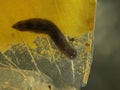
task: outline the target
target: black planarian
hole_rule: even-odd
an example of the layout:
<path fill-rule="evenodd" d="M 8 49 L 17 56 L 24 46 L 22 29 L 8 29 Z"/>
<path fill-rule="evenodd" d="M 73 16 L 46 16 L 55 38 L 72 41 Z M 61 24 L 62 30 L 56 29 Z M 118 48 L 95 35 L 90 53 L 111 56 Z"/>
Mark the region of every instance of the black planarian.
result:
<path fill-rule="evenodd" d="M 77 54 L 76 50 L 72 47 L 70 46 L 65 37 L 58 27 L 52 22 L 48 20 L 44 19 L 36 18 L 31 18 L 33 19 L 23 20 L 18 22 L 12 26 L 14 28 L 21 31 L 29 31 L 37 33 L 44 33 L 49 35 L 50 37 L 54 42 L 61 52 L 69 58 L 72 59 L 76 58 Z"/>

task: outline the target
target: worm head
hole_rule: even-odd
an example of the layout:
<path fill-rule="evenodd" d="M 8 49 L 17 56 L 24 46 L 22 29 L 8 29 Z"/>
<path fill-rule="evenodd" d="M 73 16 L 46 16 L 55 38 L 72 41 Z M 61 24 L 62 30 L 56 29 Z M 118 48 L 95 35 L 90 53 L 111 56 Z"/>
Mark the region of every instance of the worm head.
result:
<path fill-rule="evenodd" d="M 18 22 L 12 26 L 14 28 L 21 31 L 27 31 L 40 32 L 38 31 L 42 32 L 43 29 L 43 31 L 48 29 L 48 26 L 52 24 L 53 25 L 50 21 L 42 19 L 36 19 L 32 18 L 34 19 L 23 20 Z"/>
<path fill-rule="evenodd" d="M 32 22 L 24 21 L 20 21 L 18 22 L 12 26 L 14 28 L 21 31 L 24 31 L 33 29 L 33 27 L 34 27 Z"/>

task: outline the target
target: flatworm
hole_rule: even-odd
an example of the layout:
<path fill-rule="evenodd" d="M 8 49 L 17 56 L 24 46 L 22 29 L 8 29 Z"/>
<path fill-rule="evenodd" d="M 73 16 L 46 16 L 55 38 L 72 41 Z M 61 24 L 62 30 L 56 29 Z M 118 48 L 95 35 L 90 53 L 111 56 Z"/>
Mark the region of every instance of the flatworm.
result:
<path fill-rule="evenodd" d="M 76 58 L 77 54 L 76 50 L 70 46 L 65 37 L 58 27 L 52 22 L 48 20 L 44 19 L 37 18 L 33 18 L 31 19 L 23 20 L 18 22 L 12 26 L 14 28 L 21 31 L 29 31 L 37 33 L 44 33 L 49 35 L 54 42 L 61 52 L 69 58 L 72 59 Z"/>

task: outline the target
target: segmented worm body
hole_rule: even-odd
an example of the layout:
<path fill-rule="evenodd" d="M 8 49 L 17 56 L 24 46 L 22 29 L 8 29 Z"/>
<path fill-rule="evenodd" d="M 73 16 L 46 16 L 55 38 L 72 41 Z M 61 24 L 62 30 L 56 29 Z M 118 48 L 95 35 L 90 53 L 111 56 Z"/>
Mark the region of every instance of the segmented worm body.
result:
<path fill-rule="evenodd" d="M 56 25 L 52 22 L 48 20 L 44 19 L 36 18 L 32 18 L 34 19 L 31 19 L 20 21 L 13 25 L 12 27 L 18 30 L 23 31 L 29 31 L 37 33 L 44 33 L 49 35 L 56 45 L 64 55 L 66 55 L 68 58 L 73 59 L 77 56 L 77 53 L 75 49 L 70 46 L 65 37 L 63 34 Z"/>

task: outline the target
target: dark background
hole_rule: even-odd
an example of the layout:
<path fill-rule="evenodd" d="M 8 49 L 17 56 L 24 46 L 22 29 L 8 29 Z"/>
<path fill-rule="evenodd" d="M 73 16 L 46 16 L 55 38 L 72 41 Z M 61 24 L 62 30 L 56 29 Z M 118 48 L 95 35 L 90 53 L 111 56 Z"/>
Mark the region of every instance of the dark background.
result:
<path fill-rule="evenodd" d="M 89 78 L 88 83 L 86 87 L 82 88 L 82 90 L 120 90 L 120 0 L 98 0 L 97 3 L 96 15 L 95 34 L 95 43 L 94 54 L 93 63 L 91 68 L 91 72 Z"/>

